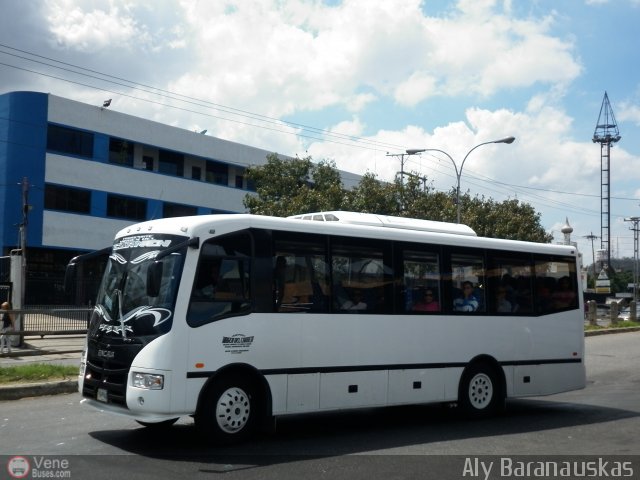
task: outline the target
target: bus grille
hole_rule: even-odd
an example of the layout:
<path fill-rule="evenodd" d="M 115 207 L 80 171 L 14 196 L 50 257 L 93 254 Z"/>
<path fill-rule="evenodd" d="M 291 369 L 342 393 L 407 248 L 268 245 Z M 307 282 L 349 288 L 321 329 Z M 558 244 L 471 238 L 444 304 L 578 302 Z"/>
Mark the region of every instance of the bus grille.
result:
<path fill-rule="evenodd" d="M 128 375 L 128 369 L 122 369 L 112 370 L 99 367 L 87 361 L 86 367 L 82 396 L 96 400 L 98 399 L 98 390 L 102 389 L 106 390 L 108 403 L 119 405 L 126 407 L 126 390 Z"/>

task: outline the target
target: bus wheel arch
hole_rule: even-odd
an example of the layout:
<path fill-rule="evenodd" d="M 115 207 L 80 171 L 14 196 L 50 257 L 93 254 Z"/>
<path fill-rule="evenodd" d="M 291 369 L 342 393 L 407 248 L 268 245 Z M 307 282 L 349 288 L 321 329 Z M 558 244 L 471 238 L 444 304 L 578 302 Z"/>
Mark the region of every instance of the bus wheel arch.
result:
<path fill-rule="evenodd" d="M 195 424 L 201 432 L 215 443 L 235 443 L 246 439 L 271 416 L 271 395 L 265 378 L 254 368 L 248 365 L 240 364 L 234 364 L 221 369 L 206 382 L 201 391 L 195 416 Z"/>
<path fill-rule="evenodd" d="M 466 416 L 478 418 L 487 417 L 500 412 L 504 409 L 506 398 L 506 380 L 503 369 L 493 357 L 483 355 L 475 358 L 466 366 L 460 378 L 458 394 L 458 405 Z"/>

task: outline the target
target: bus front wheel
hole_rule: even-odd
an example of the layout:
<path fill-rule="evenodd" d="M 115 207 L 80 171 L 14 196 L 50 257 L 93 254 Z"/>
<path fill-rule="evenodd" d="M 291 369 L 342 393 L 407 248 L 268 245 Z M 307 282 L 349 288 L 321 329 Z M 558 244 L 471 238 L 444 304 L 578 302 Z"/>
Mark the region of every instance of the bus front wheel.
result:
<path fill-rule="evenodd" d="M 258 410 L 256 390 L 250 383 L 228 378 L 214 383 L 207 390 L 195 418 L 196 425 L 206 436 L 216 443 L 233 443 L 244 440 L 252 434 L 257 423 Z"/>
<path fill-rule="evenodd" d="M 499 379 L 499 376 L 493 367 L 486 363 L 476 363 L 468 367 L 463 374 L 460 385 L 458 403 L 464 413 L 473 417 L 483 417 L 493 415 L 504 406 L 504 397 L 502 385 Z"/>

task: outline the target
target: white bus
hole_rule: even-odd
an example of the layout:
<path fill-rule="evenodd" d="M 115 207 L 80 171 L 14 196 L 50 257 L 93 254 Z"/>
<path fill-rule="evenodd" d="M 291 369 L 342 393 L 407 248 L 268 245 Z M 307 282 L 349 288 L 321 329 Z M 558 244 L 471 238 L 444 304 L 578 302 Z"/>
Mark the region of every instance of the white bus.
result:
<path fill-rule="evenodd" d="M 345 409 L 440 402 L 452 402 L 471 415 L 488 415 L 504 407 L 506 398 L 551 394 L 585 387 L 583 313 L 577 251 L 575 247 L 481 238 L 464 225 L 346 212 L 325 212 L 290 218 L 278 218 L 240 214 L 173 218 L 149 221 L 125 229 L 116 234 L 90 323 L 79 376 L 79 389 L 85 403 L 105 411 L 126 415 L 144 425 L 170 425 L 182 416 L 194 416 L 196 426 L 220 443 L 240 440 L 276 416 Z M 79 256 L 69 264 L 70 278 L 83 258 Z"/>

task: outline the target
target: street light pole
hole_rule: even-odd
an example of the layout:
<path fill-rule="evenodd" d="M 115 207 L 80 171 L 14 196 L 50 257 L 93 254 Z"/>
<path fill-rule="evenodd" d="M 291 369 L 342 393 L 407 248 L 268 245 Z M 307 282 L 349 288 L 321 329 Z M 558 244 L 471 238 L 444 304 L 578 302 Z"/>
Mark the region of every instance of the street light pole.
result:
<path fill-rule="evenodd" d="M 442 153 L 449 158 L 453 165 L 456 173 L 456 179 L 457 183 L 456 190 L 457 218 L 457 223 L 460 223 L 461 218 L 460 197 L 460 187 L 462 171 L 465 163 L 470 154 L 476 149 L 484 145 L 501 143 L 510 144 L 515 141 L 515 137 L 511 136 L 502 139 L 480 143 L 467 152 L 459 168 L 453 158 L 446 152 L 439 149 L 431 148 L 416 150 L 416 152 L 435 151 Z"/>

